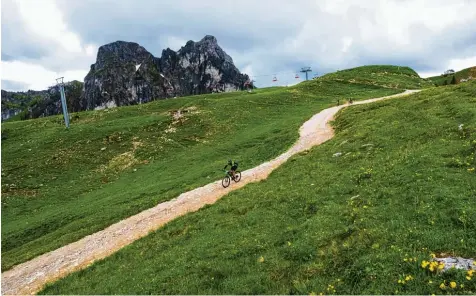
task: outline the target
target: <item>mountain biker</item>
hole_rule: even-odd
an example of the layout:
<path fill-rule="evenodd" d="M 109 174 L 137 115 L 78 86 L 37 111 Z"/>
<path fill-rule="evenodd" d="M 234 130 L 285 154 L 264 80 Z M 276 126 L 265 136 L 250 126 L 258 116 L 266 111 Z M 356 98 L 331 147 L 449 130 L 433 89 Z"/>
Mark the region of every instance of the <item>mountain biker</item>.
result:
<path fill-rule="evenodd" d="M 225 165 L 224 170 L 229 166 L 231 166 L 230 171 L 232 175 L 233 178 L 235 178 L 235 172 L 238 166 L 238 162 L 230 160 L 227 161 L 229 162 Z"/>

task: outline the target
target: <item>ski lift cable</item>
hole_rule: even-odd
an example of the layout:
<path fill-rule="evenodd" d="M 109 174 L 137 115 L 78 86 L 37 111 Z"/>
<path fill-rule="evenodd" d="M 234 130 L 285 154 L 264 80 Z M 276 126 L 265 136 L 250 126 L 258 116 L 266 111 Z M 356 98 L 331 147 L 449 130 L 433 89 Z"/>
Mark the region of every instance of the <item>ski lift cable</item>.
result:
<path fill-rule="evenodd" d="M 282 75 L 286 74 L 290 74 L 294 75 L 297 73 L 293 71 L 294 72 L 288 71 L 284 71 L 282 72 L 276 72 L 272 74 L 266 74 L 254 75 L 250 75 L 250 77 L 261 77 Z"/>

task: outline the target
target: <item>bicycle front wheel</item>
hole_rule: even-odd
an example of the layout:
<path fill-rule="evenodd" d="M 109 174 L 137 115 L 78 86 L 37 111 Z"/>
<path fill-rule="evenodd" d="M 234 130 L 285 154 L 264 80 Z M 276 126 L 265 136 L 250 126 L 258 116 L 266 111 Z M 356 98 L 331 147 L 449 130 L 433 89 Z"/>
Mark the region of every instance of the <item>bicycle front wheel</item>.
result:
<path fill-rule="evenodd" d="M 222 186 L 225 188 L 229 186 L 230 184 L 230 178 L 229 176 L 225 176 L 222 181 Z"/>

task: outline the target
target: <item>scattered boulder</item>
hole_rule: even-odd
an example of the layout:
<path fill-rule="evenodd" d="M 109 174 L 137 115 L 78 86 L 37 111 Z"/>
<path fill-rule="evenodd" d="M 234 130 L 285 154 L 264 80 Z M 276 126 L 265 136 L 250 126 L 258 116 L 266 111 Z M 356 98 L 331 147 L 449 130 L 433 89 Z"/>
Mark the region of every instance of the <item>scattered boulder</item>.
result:
<path fill-rule="evenodd" d="M 468 270 L 472 270 L 470 269 L 476 270 L 476 261 L 473 259 L 467 259 L 460 257 L 445 257 L 441 258 L 434 258 L 434 261 L 444 263 L 444 266 L 443 271 L 446 271 L 452 268 Z"/>

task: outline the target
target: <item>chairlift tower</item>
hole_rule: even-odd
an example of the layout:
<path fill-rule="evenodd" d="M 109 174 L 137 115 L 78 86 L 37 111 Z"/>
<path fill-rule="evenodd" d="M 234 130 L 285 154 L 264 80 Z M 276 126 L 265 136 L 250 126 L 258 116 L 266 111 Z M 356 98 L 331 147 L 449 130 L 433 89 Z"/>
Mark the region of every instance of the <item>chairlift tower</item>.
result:
<path fill-rule="evenodd" d="M 65 94 L 64 90 L 64 86 L 63 79 L 65 77 L 61 77 L 56 79 L 60 92 L 61 96 L 61 101 L 63 112 L 65 123 L 66 127 L 69 128 L 69 116 L 67 108 Z"/>
<path fill-rule="evenodd" d="M 306 82 L 308 79 L 308 72 L 312 71 L 311 68 L 312 67 L 303 67 L 300 72 L 301 72 L 305 73 L 306 77 Z"/>

